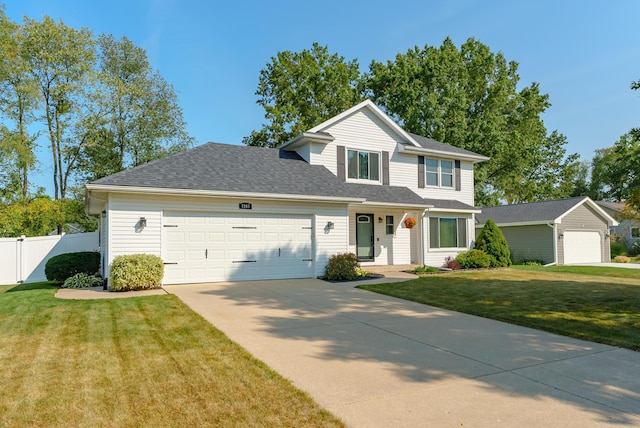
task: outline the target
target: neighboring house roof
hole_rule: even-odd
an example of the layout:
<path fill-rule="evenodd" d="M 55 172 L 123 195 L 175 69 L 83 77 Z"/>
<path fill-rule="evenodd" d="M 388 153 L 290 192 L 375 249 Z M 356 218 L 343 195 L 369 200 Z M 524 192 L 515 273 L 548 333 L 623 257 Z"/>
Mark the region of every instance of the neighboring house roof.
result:
<path fill-rule="evenodd" d="M 141 188 L 205 191 L 244 194 L 297 195 L 301 198 L 321 197 L 326 198 L 341 198 L 361 202 L 428 207 L 423 198 L 406 187 L 345 183 L 321 165 L 310 165 L 294 152 L 269 148 L 211 143 L 206 144 L 170 157 L 161 159 L 94 181 L 88 185 L 89 189 L 104 186 L 111 186 Z"/>
<path fill-rule="evenodd" d="M 625 208 L 626 204 L 623 202 L 619 202 L 599 201 L 595 201 L 597 204 L 603 207 L 616 211 L 622 212 Z"/>
<path fill-rule="evenodd" d="M 601 215 L 611 224 L 617 224 L 617 222 L 588 197 L 574 197 L 565 199 L 491 207 L 482 207 L 482 212 L 476 215 L 476 221 L 477 225 L 483 225 L 488 219 L 492 219 L 497 225 L 534 224 L 538 224 L 556 222 L 560 222 L 561 218 L 582 204 L 588 204 Z"/>

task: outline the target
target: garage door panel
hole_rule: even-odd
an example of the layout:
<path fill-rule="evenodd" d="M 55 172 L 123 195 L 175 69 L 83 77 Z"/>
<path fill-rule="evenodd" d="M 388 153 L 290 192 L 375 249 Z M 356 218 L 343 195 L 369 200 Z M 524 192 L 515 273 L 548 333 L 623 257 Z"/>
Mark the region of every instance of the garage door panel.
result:
<path fill-rule="evenodd" d="M 164 225 L 177 226 L 164 228 L 163 253 L 167 262 L 176 264 L 166 264 L 165 283 L 196 282 L 253 279 L 309 277 L 313 274 L 312 249 L 312 221 L 310 217 L 281 215 L 247 215 L 235 217 L 231 214 L 215 213 L 186 213 L 174 212 L 165 214 Z"/>
<path fill-rule="evenodd" d="M 564 248 L 564 263 L 567 264 L 594 263 L 598 263 L 602 262 L 602 246 L 601 235 L 596 231 L 565 231 L 563 234 Z"/>

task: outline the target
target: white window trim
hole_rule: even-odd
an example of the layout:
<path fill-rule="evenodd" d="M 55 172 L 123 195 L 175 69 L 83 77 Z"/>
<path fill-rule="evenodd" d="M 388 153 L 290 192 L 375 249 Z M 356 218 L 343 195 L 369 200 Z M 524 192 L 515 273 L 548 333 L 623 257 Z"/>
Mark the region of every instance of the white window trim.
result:
<path fill-rule="evenodd" d="M 455 179 L 456 169 L 454 160 L 446 159 L 441 159 L 424 157 L 425 177 L 424 179 L 425 183 L 425 187 L 432 188 L 455 189 Z M 436 185 L 428 184 L 427 179 L 429 173 L 430 173 L 427 169 L 427 160 L 432 160 L 437 162 L 437 178 L 438 184 Z M 451 186 L 445 186 L 442 179 L 443 175 L 441 163 L 442 161 L 451 162 L 452 166 L 451 179 Z M 449 175 L 447 172 L 445 175 Z"/>
<path fill-rule="evenodd" d="M 629 233 L 629 237 L 632 239 L 640 239 L 640 227 L 634 226 L 635 227 L 630 227 Z M 633 231 L 634 229 L 638 229 L 639 236 L 635 237 L 633 235 Z"/>
<path fill-rule="evenodd" d="M 371 150 L 352 148 L 347 147 L 345 150 L 345 178 L 346 182 L 360 183 L 375 184 L 382 184 L 382 152 Z M 358 153 L 378 154 L 378 180 L 355 178 L 349 178 L 349 151 L 354 151 Z"/>
<path fill-rule="evenodd" d="M 454 250 L 465 250 L 468 248 L 469 236 L 468 224 L 469 218 L 464 217 L 442 216 L 431 216 L 427 222 L 428 226 L 428 240 L 427 240 L 429 251 L 434 252 L 442 251 L 443 252 Z M 430 222 L 432 218 L 443 219 L 456 219 L 456 236 L 459 246 L 460 240 L 457 235 L 458 229 L 458 220 L 463 219 L 465 222 L 465 227 L 466 241 L 464 246 L 450 247 L 431 247 L 431 233 Z M 440 221 L 438 224 L 438 232 L 440 232 Z"/>
<path fill-rule="evenodd" d="M 391 215 L 385 215 L 385 234 L 389 236 L 395 236 L 396 227 L 395 222 L 395 216 Z M 393 233 L 388 233 L 387 227 L 392 226 Z M 389 223 L 387 221 L 390 216 L 392 221 L 393 222 Z"/>

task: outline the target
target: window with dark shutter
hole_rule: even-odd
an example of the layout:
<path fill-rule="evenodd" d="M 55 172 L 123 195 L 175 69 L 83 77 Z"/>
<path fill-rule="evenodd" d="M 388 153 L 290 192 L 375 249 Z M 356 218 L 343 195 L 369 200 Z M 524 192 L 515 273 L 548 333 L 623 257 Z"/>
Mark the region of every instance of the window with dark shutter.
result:
<path fill-rule="evenodd" d="M 345 181 L 346 177 L 345 152 L 345 147 L 343 146 L 337 146 L 337 166 L 338 178 L 342 180 L 343 181 Z"/>
<path fill-rule="evenodd" d="M 418 188 L 424 188 L 425 186 L 425 173 L 424 156 L 418 156 Z"/>

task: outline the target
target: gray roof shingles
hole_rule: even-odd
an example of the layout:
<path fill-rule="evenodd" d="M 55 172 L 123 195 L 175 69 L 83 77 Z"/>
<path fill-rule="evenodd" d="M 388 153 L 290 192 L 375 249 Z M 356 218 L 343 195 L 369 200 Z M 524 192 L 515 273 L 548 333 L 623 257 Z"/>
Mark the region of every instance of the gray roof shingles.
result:
<path fill-rule="evenodd" d="M 482 207 L 482 214 L 476 214 L 476 222 L 483 225 L 490 217 L 496 224 L 520 223 L 546 221 L 553 221 L 585 199 L 585 197 L 574 197 L 565 199 L 520 204 L 508 205 L 493 207 Z"/>
<path fill-rule="evenodd" d="M 408 134 L 423 148 L 440 151 L 448 153 L 455 154 L 473 156 L 483 156 L 471 151 L 447 144 L 439 142 L 435 140 L 426 137 L 411 133 Z"/>
<path fill-rule="evenodd" d="M 456 200 L 431 199 L 427 198 L 423 200 L 428 204 L 441 209 L 464 210 L 479 210 L 479 208 L 466 204 Z"/>
<path fill-rule="evenodd" d="M 195 190 L 316 196 L 320 197 L 363 198 L 370 202 L 418 205 L 425 205 L 424 200 L 408 188 L 349 183 L 343 182 L 323 166 L 309 164 L 295 153 L 269 148 L 212 143 L 208 143 L 190 150 L 145 164 L 95 181 L 90 184 L 103 185 Z"/>

